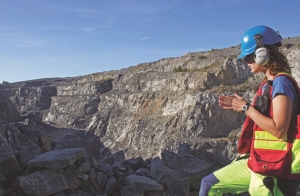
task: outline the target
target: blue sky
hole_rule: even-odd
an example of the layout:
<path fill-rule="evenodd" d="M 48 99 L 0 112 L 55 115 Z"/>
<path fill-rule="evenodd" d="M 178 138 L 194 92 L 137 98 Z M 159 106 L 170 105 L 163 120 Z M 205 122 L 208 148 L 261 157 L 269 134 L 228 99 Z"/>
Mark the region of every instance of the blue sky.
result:
<path fill-rule="evenodd" d="M 186 0 L 80 0 L 0 0 L 0 82 L 5 81 L 12 82 L 51 77 L 70 77 L 124 68 L 146 62 L 151 62 L 164 58 L 180 56 L 188 52 L 193 52 L 209 50 L 213 48 L 223 48 L 238 45 L 242 34 L 251 27 L 262 24 L 272 27 L 274 30 L 278 30 L 283 37 L 300 36 L 300 0 L 294 0 L 283 1 L 279 0 Z"/>

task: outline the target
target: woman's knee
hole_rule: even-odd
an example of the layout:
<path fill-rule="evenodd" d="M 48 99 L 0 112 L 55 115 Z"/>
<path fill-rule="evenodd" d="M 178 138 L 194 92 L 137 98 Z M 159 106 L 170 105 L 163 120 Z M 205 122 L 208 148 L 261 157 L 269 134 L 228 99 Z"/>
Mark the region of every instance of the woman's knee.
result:
<path fill-rule="evenodd" d="M 214 174 L 210 174 L 208 175 L 203 178 L 202 177 L 200 189 L 199 196 L 203 196 L 207 195 L 207 193 L 211 187 L 215 184 L 219 182 L 219 181 L 215 176 Z"/>
<path fill-rule="evenodd" d="M 208 175 L 203 178 L 202 178 L 201 182 L 201 186 L 210 184 L 210 183 L 212 180 L 212 176 L 210 176 L 214 174 L 210 174 Z"/>

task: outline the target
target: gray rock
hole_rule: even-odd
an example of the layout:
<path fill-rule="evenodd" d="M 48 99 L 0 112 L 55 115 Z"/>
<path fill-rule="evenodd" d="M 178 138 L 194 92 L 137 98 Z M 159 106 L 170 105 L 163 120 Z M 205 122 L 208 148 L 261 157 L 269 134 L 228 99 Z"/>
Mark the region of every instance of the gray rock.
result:
<path fill-rule="evenodd" d="M 81 164 L 75 171 L 77 173 L 84 173 L 90 171 L 91 168 L 89 163 L 87 162 L 85 162 Z"/>
<path fill-rule="evenodd" d="M 164 189 L 164 187 L 162 185 L 155 181 L 149 178 L 143 176 L 135 175 L 129 175 L 131 176 L 127 176 L 125 180 L 126 180 L 127 184 L 129 184 L 132 188 L 133 190 L 138 191 L 156 191 L 154 190 L 163 191 Z"/>
<path fill-rule="evenodd" d="M 114 163 L 114 156 L 110 155 L 111 156 L 108 156 L 101 160 L 101 162 L 108 164 L 112 166 Z"/>
<path fill-rule="evenodd" d="M 21 133 L 19 129 L 15 126 L 11 124 L 2 123 L 4 124 L 0 124 L 0 142 L 1 146 L 10 145 L 13 151 L 16 155 L 17 156 L 18 154 L 19 164 L 23 167 L 27 167 L 27 162 L 31 159 L 40 154 L 44 153 L 44 151 L 36 144 Z"/>
<path fill-rule="evenodd" d="M 164 167 L 166 166 L 163 160 L 162 160 L 158 157 L 154 157 L 156 158 L 151 159 L 150 166 L 151 168 L 155 168 Z"/>
<path fill-rule="evenodd" d="M 1 172 L 7 177 L 12 180 L 13 179 L 17 176 L 21 174 L 22 170 L 11 148 L 9 145 L 4 146 L 0 147 L 0 155 L 1 153 L 0 160 L 0 172 Z"/>
<path fill-rule="evenodd" d="M 95 194 L 93 193 L 87 192 L 80 190 L 66 190 L 68 191 L 64 191 L 66 192 L 66 196 L 95 196 Z M 100 195 L 103 196 L 105 195 Z"/>
<path fill-rule="evenodd" d="M 90 177 L 86 174 L 82 173 L 77 173 L 77 177 L 83 180 L 88 180 L 89 178 Z"/>
<path fill-rule="evenodd" d="M 100 185 L 102 185 L 98 183 L 97 178 L 96 172 L 94 168 L 91 168 L 91 169 L 89 173 L 89 178 L 92 184 L 97 191 L 101 190 L 100 189 Z"/>
<path fill-rule="evenodd" d="M 116 164 L 116 166 L 113 166 L 114 175 L 117 176 L 124 176 L 126 173 L 126 168 L 120 164 Z"/>
<path fill-rule="evenodd" d="M 1 120 L 5 120 L 11 122 L 17 122 L 21 120 L 21 117 L 15 105 L 9 98 L 5 97 L 0 94 L 0 107 L 1 109 L 0 114 L 0 118 Z"/>
<path fill-rule="evenodd" d="M 54 196 L 66 196 L 66 194 L 62 192 L 58 193 L 53 195 Z"/>
<path fill-rule="evenodd" d="M 105 193 L 108 195 L 112 195 L 117 193 L 118 191 L 119 193 L 120 187 L 116 180 L 114 176 L 113 176 L 109 178 L 108 178 L 105 185 Z"/>
<path fill-rule="evenodd" d="M 7 140 L 6 129 L 7 127 L 5 123 L 0 122 L 0 145 L 3 146 L 4 146 L 9 144 Z"/>
<path fill-rule="evenodd" d="M 75 189 L 79 188 L 82 182 L 81 181 L 79 177 L 75 176 L 70 176 L 72 177 L 68 177 L 68 188 L 71 189 Z"/>
<path fill-rule="evenodd" d="M 68 185 L 67 180 L 65 174 L 63 170 L 45 170 L 41 171 L 38 171 L 34 173 L 22 176 L 20 176 L 13 181 L 12 183 L 13 189 L 17 192 L 21 194 L 32 195 L 48 195 L 58 193 L 68 188 Z"/>
<path fill-rule="evenodd" d="M 120 151 L 119 151 L 113 154 L 114 160 L 114 162 L 117 162 L 121 164 L 124 163 L 125 159 L 125 154 L 123 150 L 122 150 Z"/>
<path fill-rule="evenodd" d="M 164 192 L 164 196 L 181 196 L 179 195 L 174 193 L 168 190 L 167 190 L 165 191 Z M 189 196 L 198 196 L 199 194 L 198 192 L 197 195 L 193 195 L 189 194 Z"/>
<path fill-rule="evenodd" d="M 91 181 L 87 179 L 88 180 L 85 180 L 83 179 L 81 184 L 79 188 L 79 189 L 84 191 L 86 192 L 90 192 L 95 194 L 96 192 L 96 190 L 94 186 L 93 186 Z"/>
<path fill-rule="evenodd" d="M 36 144 L 40 146 L 43 150 L 48 151 L 54 150 L 52 149 L 51 143 L 53 140 L 51 135 L 42 129 L 42 128 L 35 125 L 31 126 L 20 126 L 19 128 L 22 133 L 32 141 Z"/>
<path fill-rule="evenodd" d="M 0 185 L 0 196 L 5 196 L 6 191 L 5 190 L 1 184 Z"/>
<path fill-rule="evenodd" d="M 27 167 L 28 165 L 27 166 L 28 161 L 29 161 L 35 158 L 40 155 L 44 154 L 45 152 L 38 148 L 36 149 L 30 149 L 22 150 L 18 153 L 19 161 L 22 167 Z"/>
<path fill-rule="evenodd" d="M 144 191 L 138 191 L 128 190 L 124 190 L 126 191 L 121 191 L 121 196 L 144 196 Z"/>
<path fill-rule="evenodd" d="M 6 181 L 8 179 L 2 174 L 4 173 L 0 172 L 0 183 L 2 183 Z"/>
<path fill-rule="evenodd" d="M 215 170 L 214 166 L 200 159 L 196 158 L 188 158 L 184 156 L 170 151 L 164 150 L 162 153 L 162 159 L 166 164 L 171 169 L 183 171 L 189 173 L 191 177 L 190 188 L 194 190 L 199 190 L 199 183 L 203 177 L 204 177 Z"/>
<path fill-rule="evenodd" d="M 191 178 L 190 174 L 186 172 L 182 171 L 176 171 L 171 169 L 167 167 L 162 164 L 159 164 L 159 167 L 152 167 L 152 164 L 149 176 L 159 183 L 163 185 L 166 189 L 175 194 L 182 195 L 188 195 L 190 186 Z"/>
<path fill-rule="evenodd" d="M 85 151 L 81 148 L 70 148 L 72 149 L 68 149 L 56 150 L 45 153 L 35 158 L 28 162 L 28 166 L 35 167 L 41 167 L 49 169 L 61 169 L 73 164 L 75 161 L 84 156 Z"/>
<path fill-rule="evenodd" d="M 121 165 L 123 162 L 124 164 L 125 159 L 125 155 L 123 150 L 122 150 L 120 151 L 119 151 L 113 154 L 108 156 L 101 160 L 102 162 L 107 163 L 113 166 L 113 167 Z"/>
<path fill-rule="evenodd" d="M 179 145 L 177 153 L 181 155 L 185 156 L 189 158 L 193 158 L 193 155 L 191 153 L 190 145 L 188 143 L 184 143 Z"/>
<path fill-rule="evenodd" d="M 113 169 L 111 165 L 100 161 L 97 170 L 98 171 L 102 172 L 109 177 L 113 176 L 114 174 L 114 173 Z"/>
<path fill-rule="evenodd" d="M 48 132 L 52 135 L 52 136 L 55 143 L 55 147 L 54 150 L 58 150 L 68 148 L 80 148 L 84 147 L 85 151 L 88 152 L 84 157 L 85 161 L 90 163 L 91 165 L 92 161 L 90 159 L 93 157 L 97 157 L 97 160 L 99 155 L 99 150 L 103 145 L 100 141 L 99 143 L 99 138 L 93 134 L 93 133 L 82 130 L 74 129 L 69 129 L 59 128 L 61 129 L 56 129 Z"/>
<path fill-rule="evenodd" d="M 142 176 L 147 176 L 149 172 L 149 169 L 145 168 L 138 168 L 140 169 L 136 170 L 135 174 Z"/>
<path fill-rule="evenodd" d="M 76 169 L 74 165 L 67 167 L 65 170 L 66 175 L 68 183 L 68 188 L 71 189 L 76 189 L 81 185 L 81 181 L 79 177 L 76 175 L 75 170 Z"/>
<path fill-rule="evenodd" d="M 130 168 L 128 168 L 126 172 L 127 177 L 129 175 L 135 174 L 135 170 L 134 170 Z"/>
<path fill-rule="evenodd" d="M 91 164 L 93 168 L 97 169 L 99 167 L 99 163 L 95 158 L 91 158 L 90 164 Z"/>
<path fill-rule="evenodd" d="M 104 176 L 102 172 L 97 172 L 96 175 L 97 183 L 101 186 L 103 184 L 104 180 Z"/>
<path fill-rule="evenodd" d="M 164 196 L 164 191 L 145 191 L 144 196 Z"/>
<path fill-rule="evenodd" d="M 143 161 L 142 157 L 138 157 L 136 158 L 131 158 L 125 161 L 125 163 L 129 164 L 129 166 L 133 169 L 137 169 L 143 167 L 145 167 L 144 160 Z"/>

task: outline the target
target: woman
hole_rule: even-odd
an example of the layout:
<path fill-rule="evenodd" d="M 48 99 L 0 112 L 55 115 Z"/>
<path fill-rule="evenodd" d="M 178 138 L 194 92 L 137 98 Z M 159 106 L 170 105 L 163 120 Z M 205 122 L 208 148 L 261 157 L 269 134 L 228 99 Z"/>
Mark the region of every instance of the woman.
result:
<path fill-rule="evenodd" d="M 231 96 L 219 96 L 219 104 L 223 109 L 230 110 L 237 112 L 244 112 L 247 117 L 245 121 L 242 133 L 239 140 L 239 152 L 245 154 L 227 166 L 218 170 L 202 179 L 199 196 L 211 195 L 216 196 L 226 193 L 238 194 L 249 191 L 252 196 L 278 195 L 291 196 L 296 195 L 299 184 L 300 172 L 296 174 L 292 174 L 292 169 L 288 169 L 285 165 L 291 165 L 292 159 L 290 153 L 291 149 L 286 150 L 289 143 L 293 143 L 293 138 L 297 130 L 296 126 L 299 103 L 298 102 L 299 94 L 298 89 L 292 78 L 284 74 L 278 74 L 283 72 L 290 75 L 291 71 L 286 58 L 279 50 L 282 38 L 279 34 L 269 27 L 261 25 L 249 29 L 243 36 L 241 40 L 241 53 L 238 58 L 243 60 L 250 67 L 252 74 L 264 73 L 265 77 L 263 82 L 254 100 L 254 104 L 250 105 L 245 99 L 236 94 Z M 279 161 L 269 161 L 278 158 Z"/>

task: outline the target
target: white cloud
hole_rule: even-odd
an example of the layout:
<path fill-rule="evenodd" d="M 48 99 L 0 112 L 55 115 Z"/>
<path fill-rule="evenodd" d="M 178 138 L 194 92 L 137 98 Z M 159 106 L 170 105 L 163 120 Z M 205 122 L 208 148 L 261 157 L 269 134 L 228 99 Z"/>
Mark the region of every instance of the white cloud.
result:
<path fill-rule="evenodd" d="M 139 38 L 139 40 L 148 40 L 150 38 L 148 37 L 141 37 L 143 38 Z"/>

